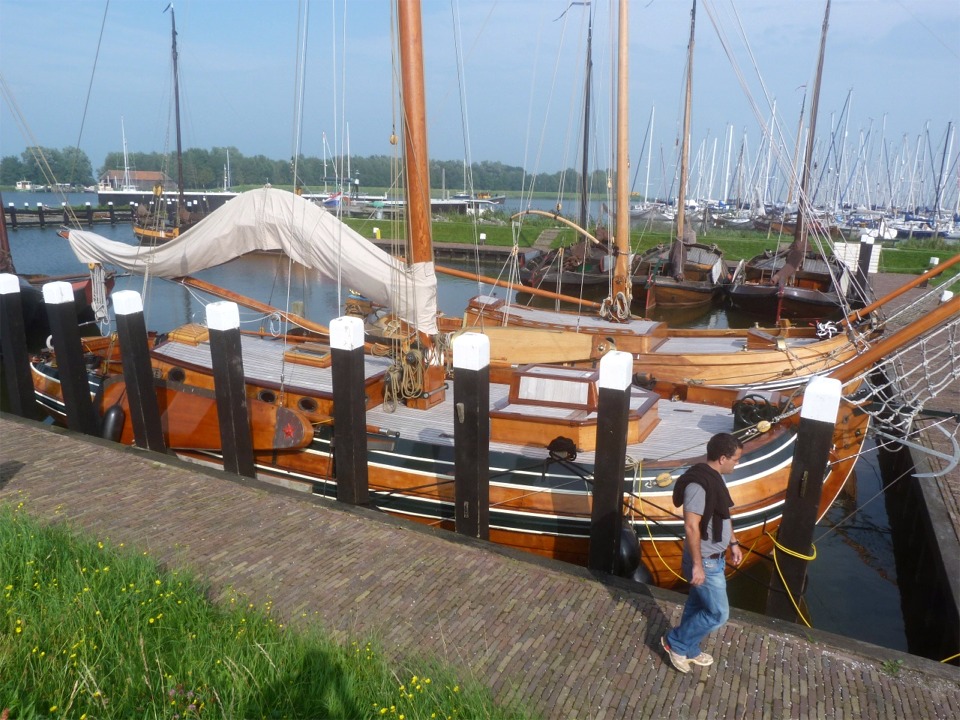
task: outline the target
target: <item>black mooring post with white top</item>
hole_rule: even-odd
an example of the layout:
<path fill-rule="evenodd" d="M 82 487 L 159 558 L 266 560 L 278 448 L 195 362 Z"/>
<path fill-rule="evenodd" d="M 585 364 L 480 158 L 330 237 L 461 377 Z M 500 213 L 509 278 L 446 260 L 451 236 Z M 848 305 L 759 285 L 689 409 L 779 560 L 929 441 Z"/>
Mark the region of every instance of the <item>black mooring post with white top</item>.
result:
<path fill-rule="evenodd" d="M 454 432 L 455 478 L 454 482 L 455 528 L 457 533 L 489 540 L 489 490 L 490 394 L 489 383 L 490 345 L 488 336 L 480 333 L 465 333 L 453 339 L 454 393 Z"/>
<path fill-rule="evenodd" d="M 206 308 L 206 319 L 209 332 L 215 394 L 219 421 L 224 467 L 226 471 L 252 478 L 256 476 L 244 375 L 239 324 L 239 310 L 237 304 L 228 301 L 210 303 Z"/>
<path fill-rule="evenodd" d="M 613 351 L 603 356 L 599 364 L 597 441 L 596 446 L 588 569 L 614 574 L 618 572 L 620 539 L 623 522 L 624 475 L 633 364 L 632 353 Z"/>
<path fill-rule="evenodd" d="M 809 381 L 804 391 L 797 439 L 787 488 L 782 521 L 777 534 L 777 541 L 779 545 L 803 557 L 797 557 L 777 548 L 775 556 L 780 572 L 772 572 L 767 603 L 767 615 L 794 622 L 798 619 L 794 603 L 799 602 L 804 590 L 807 562 L 804 557 L 811 557 L 813 533 L 819 512 L 823 481 L 826 475 L 837 420 L 842 388 L 840 381 L 831 378 L 815 377 Z"/>
<path fill-rule="evenodd" d="M 68 428 L 74 431 L 92 435 L 98 435 L 99 423 L 91 398 L 87 369 L 83 357 L 83 352 L 73 289 L 70 283 L 61 281 L 44 284 L 42 290 L 56 355 L 62 397 Z"/>
<path fill-rule="evenodd" d="M 26 340 L 26 335 L 19 278 L 15 274 L 3 273 L 0 277 L 0 315 L 3 362 L 3 371 L 6 381 L 10 408 L 13 413 L 26 418 L 37 419 L 41 416 L 32 384 Z"/>
<path fill-rule="evenodd" d="M 332 320 L 329 327 L 331 352 L 334 408 L 334 445 L 333 452 L 338 501 L 354 505 L 369 505 L 369 489 L 367 447 L 364 346 L 364 333 L 363 322 L 359 317 L 342 316 Z"/>
<path fill-rule="evenodd" d="M 125 290 L 113 293 L 112 298 L 120 344 L 123 349 L 122 362 L 131 421 L 137 446 L 162 453 L 167 452 L 162 430 L 161 419 L 148 348 L 148 340 L 143 311 L 142 297 L 135 291 Z"/>

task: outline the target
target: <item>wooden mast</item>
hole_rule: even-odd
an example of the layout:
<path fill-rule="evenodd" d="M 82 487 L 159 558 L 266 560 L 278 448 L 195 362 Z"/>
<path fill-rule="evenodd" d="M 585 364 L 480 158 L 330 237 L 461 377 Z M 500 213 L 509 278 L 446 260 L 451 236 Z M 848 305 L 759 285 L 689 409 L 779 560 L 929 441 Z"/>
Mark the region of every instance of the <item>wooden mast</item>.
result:
<path fill-rule="evenodd" d="M 688 177 L 689 147 L 692 88 L 692 70 L 695 34 L 696 0 L 693 0 L 691 15 L 690 35 L 688 47 L 688 62 L 685 93 L 684 113 L 681 143 L 681 158 L 680 177 L 678 193 L 677 222 L 677 241 L 683 242 L 685 219 L 686 188 Z"/>
<path fill-rule="evenodd" d="M 426 122 L 426 108 L 423 66 L 423 41 L 420 0 L 397 0 L 397 10 L 401 81 L 401 98 L 408 233 L 408 256 L 410 267 L 421 266 L 426 273 L 433 274 L 434 266 L 431 226 L 430 180 Z M 442 401 L 445 396 L 445 372 L 442 359 L 434 353 L 435 339 L 418 332 L 424 351 L 425 370 L 419 396 L 409 399 L 406 405 L 424 410 Z"/>
<path fill-rule="evenodd" d="M 589 218 L 590 180 L 589 157 L 592 81 L 592 6 L 588 7 L 588 17 L 587 58 L 585 73 L 585 87 L 583 127 L 583 143 L 581 163 L 579 224 L 582 229 L 587 230 Z M 586 239 L 581 237 L 582 241 Z"/>
<path fill-rule="evenodd" d="M 811 204 L 809 194 L 809 186 L 812 163 L 813 149 L 817 119 L 821 82 L 830 9 L 830 0 L 827 0 L 825 10 L 815 79 L 811 103 L 810 120 L 810 125 L 801 176 L 800 191 L 798 195 L 798 212 L 795 230 L 795 243 L 800 249 L 799 259 L 801 263 L 806 250 L 806 245 Z M 795 265 L 791 273 L 795 271 L 800 265 Z"/>
<path fill-rule="evenodd" d="M 172 53 L 174 80 L 175 115 L 176 131 L 177 157 L 177 172 L 178 194 L 177 209 L 175 221 L 175 228 L 179 231 L 180 223 L 180 214 L 185 208 L 185 195 L 183 177 L 180 108 L 178 63 L 177 36 L 175 21 L 175 12 L 172 3 L 169 7 L 171 14 L 172 40 Z"/>
<path fill-rule="evenodd" d="M 421 11 L 420 0 L 397 0 L 401 74 L 402 115 L 405 169 L 409 251 L 407 255 L 411 263 L 434 262 L 430 216 L 430 192 L 426 120 L 426 109 L 423 66 Z"/>
<path fill-rule="evenodd" d="M 621 293 L 626 299 L 625 308 L 628 315 L 632 296 L 632 284 L 630 280 L 630 235 L 628 141 L 628 114 L 629 110 L 628 77 L 629 60 L 628 47 L 629 13 L 628 0 L 620 0 L 618 23 L 618 77 L 617 100 L 616 214 L 615 238 L 616 248 L 616 256 L 612 292 L 614 299 Z"/>

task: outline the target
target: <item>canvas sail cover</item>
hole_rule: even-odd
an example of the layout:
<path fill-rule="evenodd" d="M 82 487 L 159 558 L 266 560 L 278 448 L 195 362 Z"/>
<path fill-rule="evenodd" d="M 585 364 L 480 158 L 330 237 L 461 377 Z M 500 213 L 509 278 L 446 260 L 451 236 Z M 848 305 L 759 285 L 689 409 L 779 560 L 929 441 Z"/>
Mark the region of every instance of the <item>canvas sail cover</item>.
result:
<path fill-rule="evenodd" d="M 89 231 L 70 230 L 68 239 L 75 254 L 81 262 L 112 264 L 134 273 L 169 278 L 190 275 L 254 251 L 281 251 L 298 263 L 316 270 L 325 278 L 340 280 L 344 286 L 360 292 L 375 303 L 391 308 L 398 316 L 428 335 L 436 335 L 437 285 L 433 262 L 423 262 L 409 266 L 385 252 L 346 225 L 325 209 L 290 192 L 272 188 L 261 188 L 240 194 L 175 239 L 159 246 L 145 247 L 116 242 Z"/>

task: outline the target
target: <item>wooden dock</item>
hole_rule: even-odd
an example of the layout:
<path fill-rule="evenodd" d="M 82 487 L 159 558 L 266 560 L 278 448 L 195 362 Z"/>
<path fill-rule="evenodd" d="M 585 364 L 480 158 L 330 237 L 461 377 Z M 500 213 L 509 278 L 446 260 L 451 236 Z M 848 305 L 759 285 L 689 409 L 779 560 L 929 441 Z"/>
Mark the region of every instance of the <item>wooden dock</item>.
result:
<path fill-rule="evenodd" d="M 665 659 L 658 638 L 680 618 L 683 596 L 461 537 L 255 481 L 5 415 L 0 417 L 0 502 L 24 503 L 26 511 L 45 522 L 65 522 L 91 536 L 140 548 L 166 567 L 187 567 L 212 585 L 212 597 L 226 598 L 229 588 L 248 595 L 254 603 L 272 601 L 275 611 L 292 623 L 318 620 L 342 639 L 377 637 L 387 651 L 414 657 L 429 653 L 488 686 L 497 699 L 521 699 L 548 718 L 805 718 L 812 717 L 943 718 L 960 716 L 960 670 L 951 666 L 733 609 L 729 623 L 704 647 L 718 659 L 714 666 L 678 674 Z M 883 671 L 902 662 L 897 672 Z"/>

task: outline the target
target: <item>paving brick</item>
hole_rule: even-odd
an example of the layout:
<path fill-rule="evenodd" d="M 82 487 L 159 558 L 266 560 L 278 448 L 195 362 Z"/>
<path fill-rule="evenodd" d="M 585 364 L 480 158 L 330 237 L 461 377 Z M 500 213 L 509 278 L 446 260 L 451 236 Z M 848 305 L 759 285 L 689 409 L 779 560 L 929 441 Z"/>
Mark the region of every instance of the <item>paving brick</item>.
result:
<path fill-rule="evenodd" d="M 188 567 L 209 585 L 211 599 L 224 599 L 236 590 L 257 604 L 272 600 L 274 614 L 288 623 L 319 621 L 340 639 L 379 637 L 389 657 L 433 655 L 487 684 L 499 699 L 524 699 L 547 718 L 797 717 L 800 709 L 795 689 L 803 681 L 814 695 L 805 699 L 811 715 L 834 717 L 951 717 L 960 706 L 957 669 L 813 630 L 800 629 L 735 609 L 727 626 L 707 644 L 718 660 L 712 668 L 681 675 L 665 662 L 658 638 L 679 616 L 683 596 L 654 588 L 635 589 L 621 579 L 598 577 L 579 569 L 399 522 L 368 510 L 357 511 L 301 493 L 272 488 L 173 460 L 4 416 L 0 418 L 0 503 L 25 501 L 28 512 L 45 522 L 68 522 L 77 529 L 143 550 L 165 567 Z M 886 659 L 903 659 L 903 670 L 893 677 L 878 670 Z"/>

